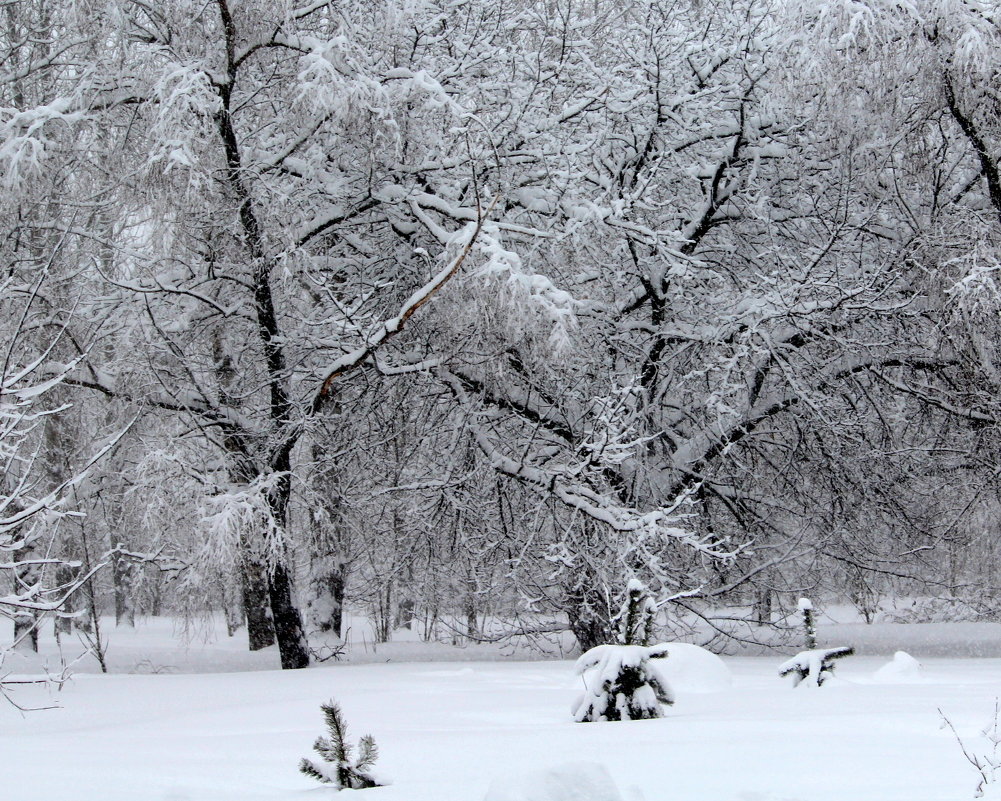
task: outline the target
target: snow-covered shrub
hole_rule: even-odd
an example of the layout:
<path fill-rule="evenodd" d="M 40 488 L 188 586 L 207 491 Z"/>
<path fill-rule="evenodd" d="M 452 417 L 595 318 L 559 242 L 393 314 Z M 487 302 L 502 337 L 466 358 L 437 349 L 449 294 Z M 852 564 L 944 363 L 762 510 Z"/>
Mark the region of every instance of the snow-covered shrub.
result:
<path fill-rule="evenodd" d="M 855 653 L 852 647 L 844 646 L 826 649 L 814 649 L 801 652 L 785 662 L 779 668 L 779 675 L 783 677 L 792 675 L 793 679 L 793 686 L 797 686 L 802 682 L 812 686 L 820 686 L 833 675 L 835 660 Z"/>
<path fill-rule="evenodd" d="M 667 646 L 613 645 L 600 645 L 584 653 L 576 662 L 575 673 L 583 678 L 585 691 L 575 702 L 573 710 L 574 721 L 582 722 L 632 720 L 658 718 L 662 715 L 661 704 L 673 705 L 674 694 L 667 680 L 651 661 L 668 657 Z"/>
<path fill-rule="evenodd" d="M 378 749 L 371 735 L 363 736 L 359 742 L 359 753 L 356 759 L 352 755 L 353 747 L 347 740 L 347 728 L 342 714 L 336 703 L 331 701 L 321 706 L 330 737 L 318 737 L 312 746 L 326 764 L 317 764 L 305 758 L 300 761 L 299 768 L 301 772 L 325 784 L 334 785 L 336 789 L 361 789 L 381 786 L 369 772 L 378 756 Z"/>
<path fill-rule="evenodd" d="M 621 608 L 612 621 L 619 643 L 625 645 L 637 645 L 648 646 L 653 633 L 657 609 L 657 606 L 644 583 L 635 578 L 628 581 L 626 597 Z"/>
<path fill-rule="evenodd" d="M 793 687 L 805 681 L 810 686 L 820 686 L 833 675 L 836 660 L 854 653 L 854 648 L 845 646 L 823 649 L 818 649 L 812 602 L 806 598 L 799 598 L 798 607 L 802 614 L 805 638 L 805 649 L 779 666 L 779 676 L 793 676 Z"/>

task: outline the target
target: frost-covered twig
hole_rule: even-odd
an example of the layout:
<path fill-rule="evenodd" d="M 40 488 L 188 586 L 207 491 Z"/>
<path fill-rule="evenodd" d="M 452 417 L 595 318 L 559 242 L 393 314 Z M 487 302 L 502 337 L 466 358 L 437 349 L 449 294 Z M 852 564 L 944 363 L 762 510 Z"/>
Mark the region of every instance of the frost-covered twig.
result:
<path fill-rule="evenodd" d="M 988 744 L 977 751 L 968 747 L 957 731 L 951 720 L 938 708 L 944 726 L 949 728 L 967 761 L 976 771 L 980 777 L 974 789 L 973 798 L 981 798 L 985 796 L 989 786 L 1001 785 L 1001 699 L 995 698 L 993 720 L 980 732 Z"/>

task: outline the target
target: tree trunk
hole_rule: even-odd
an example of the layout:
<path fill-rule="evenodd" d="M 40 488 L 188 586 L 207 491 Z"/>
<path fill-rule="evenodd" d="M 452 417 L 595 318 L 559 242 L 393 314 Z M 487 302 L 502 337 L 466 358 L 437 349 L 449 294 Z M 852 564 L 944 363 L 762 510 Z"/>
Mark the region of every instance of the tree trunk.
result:
<path fill-rule="evenodd" d="M 308 647 L 304 634 L 300 614 L 294 602 L 293 597 L 291 578 L 283 560 L 272 569 L 269 576 L 269 593 L 275 633 L 278 644 L 282 669 L 296 669 L 308 667 L 310 660 Z"/>
<path fill-rule="evenodd" d="M 14 639 L 16 650 L 38 652 L 38 613 L 31 610 L 19 609 L 15 611 L 14 622 Z M 36 565 L 18 565 L 14 570 L 14 593 L 36 586 L 41 580 L 41 569 Z M 32 545 L 14 552 L 14 562 L 27 561 L 37 556 L 34 547 Z"/>
<path fill-rule="evenodd" d="M 332 553 L 324 555 L 315 552 L 311 556 L 310 576 L 308 584 L 309 598 L 306 605 L 306 613 L 309 629 L 319 633 L 332 633 L 339 639 L 342 635 L 343 611 L 346 583 L 346 565 L 343 559 Z"/>
<path fill-rule="evenodd" d="M 773 593 L 770 587 L 758 587 L 754 589 L 753 610 L 753 617 L 758 626 L 768 625 L 772 623 L 773 601 Z"/>
<path fill-rule="evenodd" d="M 611 628 L 610 614 L 605 601 L 596 589 L 578 585 L 568 592 L 565 599 L 565 606 L 570 629 L 576 638 L 582 652 L 586 651 L 598 645 L 611 643 L 614 639 Z"/>
<path fill-rule="evenodd" d="M 29 612 L 23 612 L 16 615 L 14 619 L 14 635 L 15 649 L 21 651 L 38 652 L 38 629 L 36 616 Z"/>
<path fill-rule="evenodd" d="M 395 628 L 406 628 L 412 630 L 414 629 L 416 610 L 416 602 L 411 598 L 404 598 L 398 602 L 395 623 Z"/>
<path fill-rule="evenodd" d="M 129 559 L 119 556 L 114 559 L 112 568 L 114 591 L 116 626 L 120 626 L 123 622 L 130 627 L 135 627 L 135 612 L 132 592 L 135 581 L 135 566 Z"/>
<path fill-rule="evenodd" d="M 348 567 L 346 548 L 347 540 L 341 505 L 341 492 L 336 480 L 337 473 L 331 466 L 326 440 L 332 435 L 324 431 L 322 436 L 314 439 L 312 446 L 313 469 L 309 479 L 311 499 L 308 517 L 311 524 L 310 560 L 306 602 L 306 618 L 309 631 L 323 634 L 332 633 L 338 638 L 342 637 L 344 607 Z"/>
<path fill-rule="evenodd" d="M 241 584 L 243 605 L 247 622 L 249 649 L 255 651 L 274 645 L 276 641 L 265 566 L 251 554 L 248 545 L 244 544 L 241 562 Z"/>
<path fill-rule="evenodd" d="M 467 597 L 465 608 L 466 624 L 466 635 L 470 640 L 474 640 L 480 638 L 480 632 L 478 622 L 477 612 L 474 597 Z"/>
<path fill-rule="evenodd" d="M 298 669 L 308 667 L 310 656 L 299 610 L 294 599 L 293 581 L 288 565 L 288 556 L 284 535 L 288 519 L 288 507 L 291 493 L 290 464 L 287 458 L 278 462 L 277 469 L 282 475 L 270 497 L 273 518 L 278 530 L 274 536 L 281 537 L 281 541 L 269 550 L 276 555 L 268 573 L 268 591 L 275 634 L 283 669 Z"/>

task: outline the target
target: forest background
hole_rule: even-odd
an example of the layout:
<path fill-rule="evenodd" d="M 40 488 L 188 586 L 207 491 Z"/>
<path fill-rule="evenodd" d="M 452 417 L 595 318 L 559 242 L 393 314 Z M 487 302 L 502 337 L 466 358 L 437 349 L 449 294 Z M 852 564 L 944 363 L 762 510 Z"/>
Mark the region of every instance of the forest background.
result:
<path fill-rule="evenodd" d="M 14 647 L 34 648 L 43 621 L 90 634 L 105 609 L 127 624 L 138 615 L 225 615 L 231 633 L 246 624 L 252 650 L 277 643 L 283 668 L 309 664 L 311 642 L 339 635 L 345 605 L 366 611 L 379 639 L 405 624 L 428 636 L 485 640 L 571 631 L 582 649 L 607 641 L 626 581 L 638 578 L 655 593 L 665 625 L 715 640 L 765 638 L 803 594 L 851 602 L 870 620 L 885 598 L 912 598 L 911 619 L 990 618 L 998 614 L 1001 397 L 998 259 L 1001 216 L 1001 7 L 976 0 L 676 0 L 436 0 L 287 3 L 257 0 L 8 0 L 0 4 L 0 521 L 1 614 L 14 620 Z"/>

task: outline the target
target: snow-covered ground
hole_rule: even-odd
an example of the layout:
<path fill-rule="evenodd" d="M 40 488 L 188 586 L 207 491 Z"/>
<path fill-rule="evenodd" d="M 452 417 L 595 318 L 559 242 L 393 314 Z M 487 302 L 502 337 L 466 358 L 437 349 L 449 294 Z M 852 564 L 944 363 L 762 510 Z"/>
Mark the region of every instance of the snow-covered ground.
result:
<path fill-rule="evenodd" d="M 574 724 L 569 709 L 580 687 L 570 660 L 450 662 L 446 664 L 395 660 L 421 652 L 417 644 L 367 653 L 373 661 L 362 664 L 329 663 L 296 673 L 269 669 L 273 653 L 246 654 L 235 640 L 195 645 L 185 654 L 163 624 L 150 624 L 132 633 L 112 630 L 111 668 L 136 672 L 107 674 L 79 673 L 54 696 L 61 708 L 24 715 L 0 705 L 0 797 L 25 801 L 302 801 L 333 797 L 334 792 L 297 773 L 297 764 L 324 729 L 318 704 L 334 697 L 343 707 L 353 738 L 373 733 L 381 753 L 375 772 L 392 780 L 388 787 L 354 791 L 336 797 L 389 801 L 483 801 L 487 796 L 509 798 L 521 776 L 571 763 L 606 767 L 625 801 L 953 801 L 972 798 L 976 777 L 950 731 L 941 727 L 940 707 L 970 747 L 980 747 L 980 730 L 991 721 L 1001 685 L 1001 659 L 927 657 L 915 648 L 921 670 L 904 658 L 877 674 L 890 657 L 859 655 L 840 662 L 837 679 L 821 688 L 792 688 L 775 674 L 782 655 L 723 657 L 733 680 L 700 679 L 683 649 L 673 656 L 677 703 L 658 721 Z M 17 691 L 21 703 L 44 700 L 47 691 L 31 687 Z M 187 673 L 208 666 L 238 672 Z"/>

